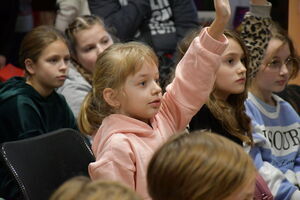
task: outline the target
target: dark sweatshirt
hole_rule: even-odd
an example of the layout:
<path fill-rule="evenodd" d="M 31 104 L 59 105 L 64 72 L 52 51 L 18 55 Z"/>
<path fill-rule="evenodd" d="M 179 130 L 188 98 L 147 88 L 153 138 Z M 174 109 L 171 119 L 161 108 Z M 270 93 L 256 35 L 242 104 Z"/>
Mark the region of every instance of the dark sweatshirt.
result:
<path fill-rule="evenodd" d="M 198 25 L 197 11 L 193 0 L 88 0 L 91 13 L 99 16 L 104 19 L 106 25 L 113 28 L 116 32 L 116 36 L 123 41 L 137 40 L 148 43 L 158 54 L 163 53 L 173 53 L 176 48 L 177 42 L 181 40 L 190 29 L 198 28 L 199 24 Z"/>
<path fill-rule="evenodd" d="M 70 128 L 77 129 L 76 122 L 72 112 L 68 106 L 63 96 L 59 95 L 54 91 L 47 97 L 42 96 L 31 86 L 25 83 L 25 79 L 20 77 L 15 77 L 0 85 L 0 143 L 32 137 L 62 128 Z M 14 198 L 17 192 L 16 188 L 4 166 L 4 162 L 0 164 L 0 196 L 9 199 Z"/>

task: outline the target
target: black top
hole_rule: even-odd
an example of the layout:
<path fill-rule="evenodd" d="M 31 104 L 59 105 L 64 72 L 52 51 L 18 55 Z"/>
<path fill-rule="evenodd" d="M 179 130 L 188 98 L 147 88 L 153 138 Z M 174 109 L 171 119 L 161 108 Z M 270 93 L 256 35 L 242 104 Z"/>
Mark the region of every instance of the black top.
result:
<path fill-rule="evenodd" d="M 208 105 L 203 105 L 201 109 L 198 112 L 192 119 L 189 125 L 190 127 L 190 131 L 200 130 L 205 129 L 216 133 L 223 136 L 240 145 L 242 145 L 242 141 L 238 138 L 228 132 L 223 126 L 221 121 L 215 118 L 207 106 Z"/>

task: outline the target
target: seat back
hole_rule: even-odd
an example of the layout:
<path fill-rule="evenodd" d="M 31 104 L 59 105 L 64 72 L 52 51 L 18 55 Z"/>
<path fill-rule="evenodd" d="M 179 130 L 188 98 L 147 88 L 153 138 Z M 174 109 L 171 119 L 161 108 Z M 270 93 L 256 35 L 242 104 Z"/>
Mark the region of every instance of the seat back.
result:
<path fill-rule="evenodd" d="M 25 199 L 32 200 L 38 200 L 49 199 L 50 195 L 65 181 L 75 176 L 81 175 L 88 176 L 88 164 L 95 160 L 94 156 L 85 139 L 80 133 L 72 129 L 66 129 L 61 129 L 39 136 L 22 140 L 2 143 L 1 154 L 6 164 L 16 180 Z"/>

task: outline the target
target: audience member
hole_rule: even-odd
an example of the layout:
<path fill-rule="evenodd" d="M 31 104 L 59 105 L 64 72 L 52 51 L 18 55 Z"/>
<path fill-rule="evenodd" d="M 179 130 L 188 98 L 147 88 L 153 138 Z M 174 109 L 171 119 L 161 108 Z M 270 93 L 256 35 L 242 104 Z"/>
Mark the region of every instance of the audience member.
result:
<path fill-rule="evenodd" d="M 162 86 L 164 87 L 164 83 L 170 72 L 170 67 L 174 64 L 172 58 L 176 48 L 177 42 L 181 40 L 190 28 L 198 28 L 198 20 L 197 11 L 193 0 L 111 0 L 88 0 L 89 6 L 92 14 L 98 15 L 104 19 L 105 24 L 115 29 L 117 37 L 121 39 L 121 41 L 129 41 L 136 40 L 144 42 L 151 46 L 159 57 L 160 66 L 159 69 Z"/>
<path fill-rule="evenodd" d="M 224 34 L 228 37 L 229 45 L 222 55 L 220 68 L 216 75 L 216 80 L 214 88 L 207 102 L 192 119 L 189 125 L 191 131 L 204 129 L 212 131 L 227 138 L 240 145 L 245 147 L 246 152 L 249 153 L 250 146 L 253 142 L 252 137 L 250 118 L 246 115 L 245 110 L 244 102 L 247 96 L 247 75 L 249 59 L 247 50 L 243 42 L 236 32 L 226 30 Z M 255 196 L 258 200 L 262 195 L 266 199 L 273 199 L 266 183 L 260 175 L 257 176 Z M 192 32 L 182 41 L 178 47 L 178 58 L 183 57 L 190 43 L 197 32 Z"/>
<path fill-rule="evenodd" d="M 21 45 L 20 52 L 20 62 L 24 68 L 27 74 L 26 79 L 19 77 L 13 78 L 4 83 L 0 84 L 0 143 L 32 137 L 39 135 L 61 128 L 72 128 L 77 129 L 76 122 L 74 117 L 63 96 L 59 95 L 55 92 L 55 88 L 60 87 L 66 78 L 67 74 L 70 57 L 69 51 L 67 46 L 67 42 L 61 33 L 51 27 L 45 26 L 41 26 L 34 29 L 26 35 Z M 15 199 L 18 192 L 7 170 L 1 164 L 0 171 L 0 196 L 9 199 Z"/>
<path fill-rule="evenodd" d="M 251 145 L 252 141 L 251 122 L 250 118 L 246 115 L 244 103 L 247 97 L 247 77 L 248 59 L 249 61 L 247 50 L 243 42 L 235 32 L 230 31 L 226 31 L 225 34 L 229 40 L 229 45 L 222 55 L 221 65 L 216 75 L 216 80 L 214 88 L 207 102 L 193 118 L 189 125 L 191 131 L 202 129 L 210 130 L 231 140 L 242 146 L 243 144 Z"/>
<path fill-rule="evenodd" d="M 254 160 L 259 172 L 268 184 L 275 199 L 300 199 L 300 191 L 294 185 L 299 185 L 300 181 L 299 153 L 300 141 L 299 125 L 300 121 L 299 117 L 291 105 L 273 93 L 282 91 L 285 87 L 289 79 L 297 74 L 299 67 L 292 42 L 278 27 L 273 25 L 269 16 L 271 5 L 267 0 L 251 0 L 250 12 L 246 14 L 243 24 L 242 36 L 250 52 L 250 73 L 251 77 L 248 98 L 246 101 L 246 111 L 252 120 L 253 130 L 254 145 L 250 153 Z"/>
<path fill-rule="evenodd" d="M 84 101 L 79 120 L 79 125 L 82 132 L 94 135 L 92 148 L 97 160 L 89 165 L 89 173 L 92 179 L 102 179 L 117 180 L 135 189 L 143 199 L 149 199 L 146 183 L 146 167 L 155 149 L 171 135 L 185 129 L 192 117 L 206 101 L 213 86 L 216 72 L 220 64 L 220 56 L 227 46 L 227 40 L 223 33 L 225 27 L 230 17 L 230 8 L 228 0 L 217 0 L 216 5 L 216 18 L 210 27 L 206 28 L 195 38 L 186 54 L 178 65 L 174 79 L 163 96 L 159 84 L 158 59 L 151 48 L 143 44 L 134 42 L 123 44 L 115 44 L 104 51 L 98 58 L 93 78 L 93 88 Z"/>
<path fill-rule="evenodd" d="M 210 132 L 195 131 L 190 134 L 181 134 L 172 138 L 156 151 L 149 164 L 147 173 L 148 191 L 153 200 L 207 200 L 253 200 L 256 174 L 256 170 L 250 157 L 243 150 L 240 146 L 224 137 Z"/>
<path fill-rule="evenodd" d="M 56 0 L 56 5 L 57 3 L 58 8 L 55 21 L 55 26 L 59 31 L 60 29 L 63 33 L 70 23 L 74 21 L 76 17 L 84 15 L 90 15 L 90 10 L 89 12 L 88 4 L 87 0 Z"/>
<path fill-rule="evenodd" d="M 99 180 L 95 181 L 91 181 L 88 177 L 80 176 L 71 179 L 67 181 L 56 190 L 54 194 L 50 198 L 50 200 L 142 200 L 135 192 L 121 184 L 116 182 L 104 181 Z"/>
<path fill-rule="evenodd" d="M 79 113 L 81 105 L 85 97 L 92 88 L 92 77 L 97 57 L 100 54 L 108 47 L 113 44 L 112 38 L 106 29 L 104 24 L 102 20 L 95 16 L 91 15 L 84 15 L 86 16 L 77 17 L 69 26 L 66 30 L 66 35 L 70 43 L 70 47 L 72 59 L 72 61 L 68 76 L 63 86 L 60 87 L 57 91 L 65 96 L 66 100 L 73 112 L 76 118 Z"/>

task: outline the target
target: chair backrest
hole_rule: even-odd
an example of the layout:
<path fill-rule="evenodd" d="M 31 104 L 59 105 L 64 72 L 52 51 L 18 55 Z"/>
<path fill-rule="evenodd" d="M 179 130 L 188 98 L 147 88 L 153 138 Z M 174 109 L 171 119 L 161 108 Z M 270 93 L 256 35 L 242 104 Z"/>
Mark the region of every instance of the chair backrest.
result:
<path fill-rule="evenodd" d="M 85 139 L 80 133 L 72 129 L 66 129 L 61 129 L 39 136 L 22 140 L 2 143 L 1 154 L 6 164 L 9 168 L 17 182 L 24 197 L 24 199 L 33 200 L 38 200 L 49 199 L 50 195 L 65 181 L 75 176 L 81 175 L 88 176 L 88 164 L 95 160 L 94 156 Z"/>

